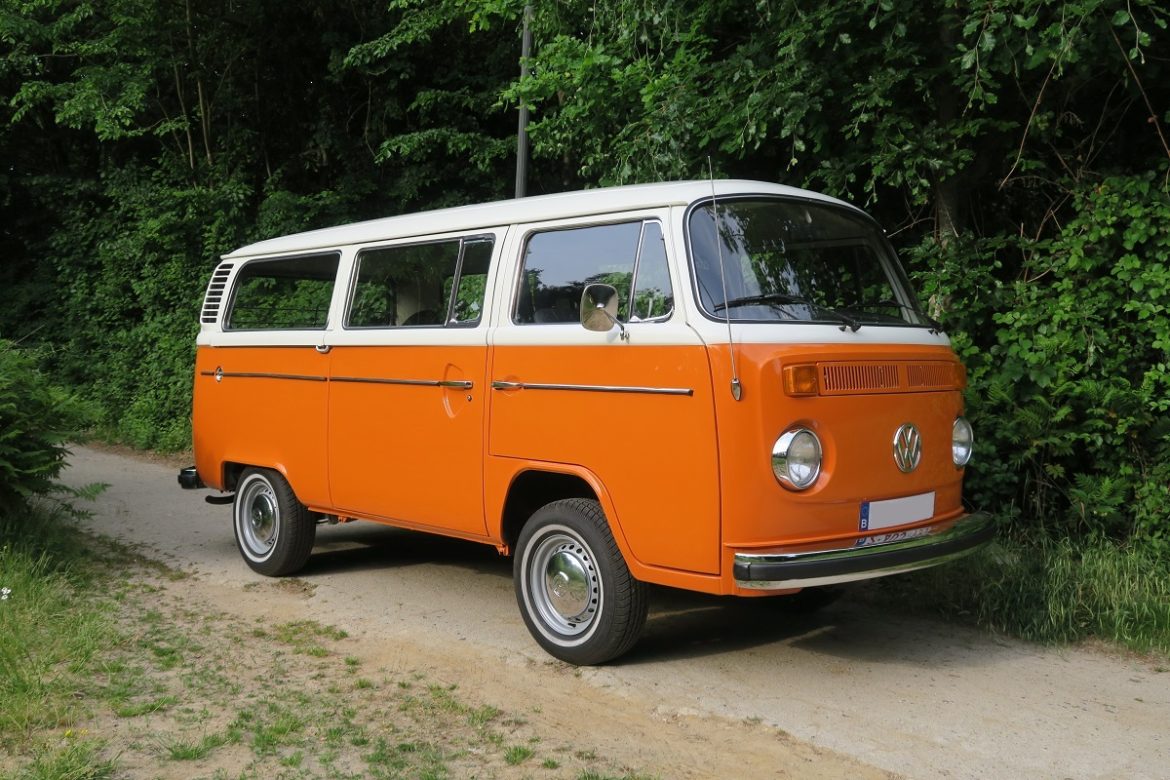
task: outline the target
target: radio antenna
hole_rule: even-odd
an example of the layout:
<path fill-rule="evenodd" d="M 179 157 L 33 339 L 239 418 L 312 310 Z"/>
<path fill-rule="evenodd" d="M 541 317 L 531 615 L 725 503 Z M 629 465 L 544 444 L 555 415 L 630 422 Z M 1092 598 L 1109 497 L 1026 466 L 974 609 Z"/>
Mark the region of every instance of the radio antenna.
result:
<path fill-rule="evenodd" d="M 728 342 L 732 375 L 731 384 L 731 393 L 734 400 L 738 402 L 742 397 L 742 385 L 739 378 L 736 353 L 730 317 L 730 309 L 727 288 L 722 247 L 722 240 L 711 158 L 708 154 L 709 181 L 711 187 L 712 205 L 715 228 L 715 236 L 723 299 L 723 308 L 728 337 Z"/>

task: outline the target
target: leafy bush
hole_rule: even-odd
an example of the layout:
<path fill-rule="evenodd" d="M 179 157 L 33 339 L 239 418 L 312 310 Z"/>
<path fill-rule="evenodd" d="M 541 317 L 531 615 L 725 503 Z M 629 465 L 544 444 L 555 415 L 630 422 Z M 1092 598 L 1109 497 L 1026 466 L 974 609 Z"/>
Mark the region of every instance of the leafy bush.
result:
<path fill-rule="evenodd" d="M 39 369 L 34 359 L 6 341 L 0 341 L 0 515 L 10 514 L 34 495 L 48 493 L 64 465 L 66 453 L 65 442 L 78 431 L 87 417 L 85 407 L 72 396 L 49 382 Z"/>
<path fill-rule="evenodd" d="M 1170 555 L 1170 320 L 1170 196 L 1152 174 L 1109 178 L 1074 192 L 1071 216 L 1054 237 L 1042 240 L 1006 239 L 975 241 L 952 247 L 933 273 L 920 277 L 932 301 L 948 301 L 948 324 L 967 333 L 955 342 L 970 370 L 969 409 L 980 442 L 968 483 L 970 494 L 986 508 L 1011 516 L 1017 531 L 1044 531 L 1047 537 L 1099 535 L 1134 542 Z M 1001 267 L 1021 268 L 1015 279 L 997 278 Z M 998 256 L 996 264 L 970 262 L 978 254 Z"/>

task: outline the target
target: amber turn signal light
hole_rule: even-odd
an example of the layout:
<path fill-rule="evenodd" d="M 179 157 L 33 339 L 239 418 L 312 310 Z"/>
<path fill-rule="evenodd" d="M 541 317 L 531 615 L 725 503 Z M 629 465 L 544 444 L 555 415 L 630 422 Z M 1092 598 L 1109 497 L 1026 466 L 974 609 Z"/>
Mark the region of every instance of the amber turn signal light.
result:
<path fill-rule="evenodd" d="M 785 393 L 790 396 L 802 396 L 817 395 L 819 391 L 817 377 L 817 369 L 815 364 L 806 364 L 802 365 L 794 365 L 785 367 L 783 372 Z"/>

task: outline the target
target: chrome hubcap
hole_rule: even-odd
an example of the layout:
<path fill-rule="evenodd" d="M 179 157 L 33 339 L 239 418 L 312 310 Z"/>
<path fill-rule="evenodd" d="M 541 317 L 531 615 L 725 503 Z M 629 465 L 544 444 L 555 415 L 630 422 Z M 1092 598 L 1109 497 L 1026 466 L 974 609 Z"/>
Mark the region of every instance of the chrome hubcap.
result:
<path fill-rule="evenodd" d="M 589 586 L 588 575 L 580 558 L 561 550 L 552 556 L 547 567 L 545 580 L 551 606 L 565 619 L 573 619 L 585 612 L 589 604 Z"/>
<path fill-rule="evenodd" d="M 255 538 L 270 543 L 272 538 L 275 525 L 275 508 L 269 495 L 265 494 L 257 497 L 253 504 L 251 512 L 251 521 L 252 533 Z"/>
<path fill-rule="evenodd" d="M 601 584 L 591 552 L 580 539 L 568 533 L 558 531 L 548 535 L 538 542 L 532 556 L 528 577 L 528 588 L 536 611 L 547 626 L 562 635 L 577 635 L 588 631 L 597 616 L 601 599 Z"/>
<path fill-rule="evenodd" d="M 238 522 L 242 540 L 252 554 L 261 556 L 269 554 L 277 539 L 279 528 L 279 510 L 275 494 L 268 484 L 260 480 L 256 480 L 247 485 L 242 496 L 241 511 L 242 516 Z"/>

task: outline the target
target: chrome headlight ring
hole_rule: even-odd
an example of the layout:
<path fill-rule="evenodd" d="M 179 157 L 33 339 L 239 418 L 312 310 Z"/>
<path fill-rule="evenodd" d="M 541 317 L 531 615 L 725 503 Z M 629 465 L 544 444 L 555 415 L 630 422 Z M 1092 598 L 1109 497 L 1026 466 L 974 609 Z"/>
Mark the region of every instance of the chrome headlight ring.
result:
<path fill-rule="evenodd" d="M 801 491 L 810 487 L 816 482 L 821 470 L 823 450 L 819 439 L 812 430 L 802 427 L 796 427 L 783 432 L 772 447 L 771 461 L 773 473 L 782 486 L 791 490 Z"/>
<path fill-rule="evenodd" d="M 964 417 L 960 416 L 955 419 L 952 430 L 952 457 L 956 468 L 962 468 L 968 463 L 973 453 L 974 436 L 972 426 Z"/>

